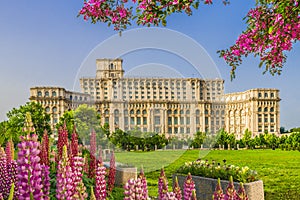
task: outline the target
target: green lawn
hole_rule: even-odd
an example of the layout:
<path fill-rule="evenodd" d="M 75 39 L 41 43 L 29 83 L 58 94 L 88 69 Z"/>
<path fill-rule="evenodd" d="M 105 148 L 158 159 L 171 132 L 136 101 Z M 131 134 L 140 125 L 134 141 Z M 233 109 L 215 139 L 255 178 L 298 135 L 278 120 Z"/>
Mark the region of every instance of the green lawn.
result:
<path fill-rule="evenodd" d="M 116 161 L 122 163 L 133 165 L 140 168 L 142 165 L 146 173 L 149 188 L 149 194 L 152 196 L 157 196 L 157 180 L 160 172 L 160 168 L 164 166 L 166 174 L 169 179 L 169 187 L 171 184 L 171 176 L 184 162 L 196 160 L 198 158 L 206 159 L 210 160 L 214 159 L 218 162 L 222 162 L 222 160 L 226 159 L 228 164 L 232 164 L 240 166 L 248 166 L 252 169 L 256 170 L 261 179 L 263 180 L 266 199 L 297 199 L 297 195 L 300 196 L 300 151 L 259 150 L 221 151 L 217 150 L 210 151 L 188 150 L 186 151 L 180 150 L 174 151 L 137 152 L 116 153 Z"/>

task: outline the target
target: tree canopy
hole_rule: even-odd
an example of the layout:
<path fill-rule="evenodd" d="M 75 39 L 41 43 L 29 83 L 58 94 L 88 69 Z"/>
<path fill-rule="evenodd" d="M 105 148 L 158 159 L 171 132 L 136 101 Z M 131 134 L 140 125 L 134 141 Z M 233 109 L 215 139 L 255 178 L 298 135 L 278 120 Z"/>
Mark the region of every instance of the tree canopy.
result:
<path fill-rule="evenodd" d="M 227 49 L 218 51 L 221 56 L 231 68 L 231 77 L 235 78 L 235 71 L 238 66 L 242 64 L 242 58 L 252 54 L 260 57 L 260 62 L 259 67 L 265 66 L 265 72 L 269 71 L 272 75 L 281 73 L 283 65 L 286 61 L 286 56 L 285 52 L 291 50 L 294 43 L 298 41 L 300 37 L 300 13 L 299 0 L 256 0 L 256 7 L 251 9 L 246 15 L 245 19 L 247 25 L 246 30 L 242 32 L 234 44 Z M 79 13 L 85 20 L 89 20 L 93 23 L 103 22 L 109 25 L 113 25 L 115 30 L 120 31 L 124 30 L 134 22 L 139 25 L 153 26 L 157 26 L 161 25 L 166 26 L 167 22 L 166 18 L 174 13 L 185 13 L 188 15 L 192 15 L 194 9 L 198 9 L 200 3 L 208 5 L 212 4 L 214 0 L 162 0 L 154 1 L 142 0 L 138 1 L 134 0 L 130 1 L 126 0 L 85 0 L 82 8 Z M 223 2 L 225 5 L 229 4 L 230 0 L 218 0 Z"/>
<path fill-rule="evenodd" d="M 0 144 L 6 141 L 11 138 L 12 138 L 13 142 L 15 143 L 19 142 L 19 137 L 22 135 L 26 135 L 25 131 L 23 130 L 26 124 L 26 115 L 30 114 L 33 128 L 34 128 L 34 132 L 41 138 L 46 129 L 49 135 L 51 132 L 51 128 L 49 123 L 50 121 L 50 115 L 46 113 L 45 109 L 40 104 L 33 102 L 27 102 L 26 104 L 21 106 L 18 108 L 14 108 L 10 111 L 7 114 L 7 116 L 8 120 L 0 123 Z"/>

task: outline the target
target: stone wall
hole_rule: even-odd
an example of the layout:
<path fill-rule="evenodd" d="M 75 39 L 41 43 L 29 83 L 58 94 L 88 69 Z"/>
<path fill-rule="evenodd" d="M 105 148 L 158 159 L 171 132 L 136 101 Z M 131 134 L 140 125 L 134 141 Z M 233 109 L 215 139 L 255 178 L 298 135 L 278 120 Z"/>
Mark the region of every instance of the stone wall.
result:
<path fill-rule="evenodd" d="M 192 178 L 195 183 L 196 192 L 197 198 L 199 200 L 211 200 L 215 189 L 217 184 L 217 179 L 208 178 L 196 176 L 192 176 Z M 249 200 L 264 200 L 264 196 L 263 183 L 261 180 L 253 182 L 244 184 L 245 191 L 249 198 Z M 186 176 L 184 175 L 174 174 L 173 177 L 173 183 L 175 182 L 175 178 L 177 175 L 179 184 L 183 193 L 183 187 Z M 229 181 L 225 181 L 221 180 L 221 184 L 224 194 L 226 190 L 226 189 L 228 185 Z M 234 183 L 235 188 L 237 191 L 239 187 L 239 183 L 235 182 Z"/>
<path fill-rule="evenodd" d="M 135 167 L 116 167 L 116 174 L 115 181 L 115 185 L 121 186 L 125 185 L 130 178 L 132 178 L 136 179 L 137 177 L 137 168 Z"/>

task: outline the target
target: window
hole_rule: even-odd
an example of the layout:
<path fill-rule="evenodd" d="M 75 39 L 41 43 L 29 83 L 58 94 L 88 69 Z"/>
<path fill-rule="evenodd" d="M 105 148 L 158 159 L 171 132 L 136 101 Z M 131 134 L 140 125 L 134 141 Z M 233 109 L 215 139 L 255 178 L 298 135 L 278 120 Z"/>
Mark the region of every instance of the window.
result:
<path fill-rule="evenodd" d="M 188 110 L 186 110 L 186 115 L 189 115 L 190 113 L 190 111 Z"/>
<path fill-rule="evenodd" d="M 268 93 L 264 93 L 264 97 L 267 98 L 268 98 Z"/>
<path fill-rule="evenodd" d="M 38 97 L 41 97 L 42 96 L 42 92 L 40 91 L 38 91 L 37 94 Z"/>
<path fill-rule="evenodd" d="M 160 125 L 160 116 L 155 116 L 154 119 L 155 125 Z"/>
<path fill-rule="evenodd" d="M 271 107 L 270 110 L 270 112 L 274 112 L 274 107 Z"/>
<path fill-rule="evenodd" d="M 172 125 L 172 117 L 168 117 L 168 125 Z"/>
<path fill-rule="evenodd" d="M 49 97 L 49 92 L 47 90 L 45 93 L 45 97 Z"/>
<path fill-rule="evenodd" d="M 143 117 L 143 125 L 147 125 L 147 117 Z"/>
<path fill-rule="evenodd" d="M 200 111 L 198 110 L 196 110 L 196 115 L 200 115 Z"/>
<path fill-rule="evenodd" d="M 144 110 L 142 111 L 143 115 L 146 115 L 148 113 L 146 112 L 148 111 Z"/>
<path fill-rule="evenodd" d="M 268 112 L 268 108 L 266 106 L 264 109 L 264 112 Z"/>
<path fill-rule="evenodd" d="M 262 95 L 260 94 L 262 93 L 258 93 L 258 98 L 261 98 Z"/>
<path fill-rule="evenodd" d="M 186 120 L 186 124 L 190 124 L 190 117 L 187 117 Z"/>
<path fill-rule="evenodd" d="M 258 109 L 258 112 L 261 112 L 262 110 L 262 108 L 260 106 Z"/>
<path fill-rule="evenodd" d="M 141 125 L 141 117 L 137 117 L 137 125 Z"/>
<path fill-rule="evenodd" d="M 50 112 L 50 108 L 48 107 L 45 108 L 46 112 Z"/>
<path fill-rule="evenodd" d="M 130 124 L 133 125 L 134 125 L 135 119 L 134 121 L 134 117 L 131 117 L 130 120 Z"/>
<path fill-rule="evenodd" d="M 178 117 L 175 117 L 174 120 L 174 124 L 177 125 L 178 123 Z"/>
<path fill-rule="evenodd" d="M 57 107 L 53 107 L 52 110 L 53 112 L 57 112 Z"/>

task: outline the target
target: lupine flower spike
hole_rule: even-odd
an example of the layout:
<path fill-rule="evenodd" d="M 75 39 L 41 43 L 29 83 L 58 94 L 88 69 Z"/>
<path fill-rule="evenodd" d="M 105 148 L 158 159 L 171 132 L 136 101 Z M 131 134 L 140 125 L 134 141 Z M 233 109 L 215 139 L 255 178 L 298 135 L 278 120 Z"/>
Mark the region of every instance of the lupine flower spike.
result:
<path fill-rule="evenodd" d="M 175 194 L 175 196 L 176 198 L 181 200 L 182 198 L 182 194 L 181 189 L 179 185 L 177 176 L 176 175 L 175 180 L 173 191 Z"/>
<path fill-rule="evenodd" d="M 19 191 L 18 198 L 19 200 L 32 199 L 41 199 L 44 195 L 42 189 L 43 189 L 42 180 L 42 169 L 40 163 L 39 152 L 40 154 L 39 145 L 37 139 L 37 135 L 33 134 L 32 137 L 28 133 L 27 137 L 21 137 L 21 143 L 18 144 L 18 161 L 17 159 L 18 165 L 18 193 Z"/>
<path fill-rule="evenodd" d="M 213 200 L 224 200 L 224 196 L 220 181 L 220 179 L 218 179 L 218 181 L 215 191 L 213 195 Z"/>
<path fill-rule="evenodd" d="M 192 191 L 195 190 L 195 184 L 190 173 L 188 173 L 188 175 L 184 183 L 184 199 L 186 200 L 190 200 L 192 197 Z"/>
<path fill-rule="evenodd" d="M 236 196 L 235 200 L 248 200 L 248 197 L 246 193 L 244 188 L 243 183 L 240 183 L 239 189 Z"/>
<path fill-rule="evenodd" d="M 116 170 L 115 157 L 114 152 L 113 150 L 111 154 L 110 165 L 109 169 L 108 182 L 108 191 L 111 192 L 114 187 L 115 179 Z"/>
<path fill-rule="evenodd" d="M 225 200 L 234 200 L 236 196 L 236 192 L 235 190 L 232 176 L 230 176 L 230 178 L 227 189 L 226 188 L 226 193 L 224 199 Z"/>

